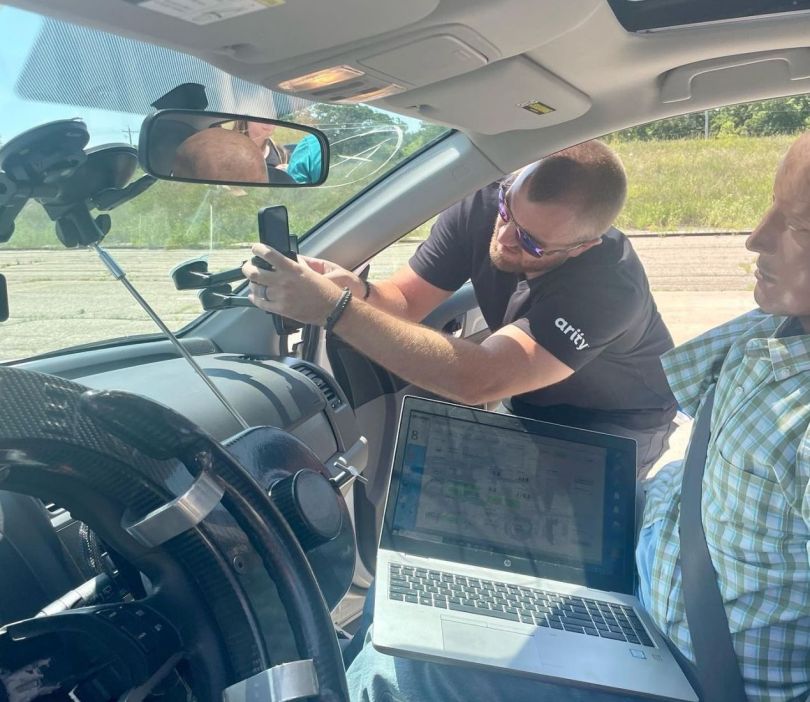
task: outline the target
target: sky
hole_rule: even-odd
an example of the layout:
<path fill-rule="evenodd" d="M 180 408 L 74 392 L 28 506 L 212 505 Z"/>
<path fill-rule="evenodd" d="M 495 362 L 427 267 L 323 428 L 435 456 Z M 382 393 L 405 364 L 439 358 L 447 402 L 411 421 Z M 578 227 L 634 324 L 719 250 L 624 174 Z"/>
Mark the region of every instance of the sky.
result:
<path fill-rule="evenodd" d="M 129 136 L 125 131 L 128 127 L 134 131 L 133 142 L 137 143 L 137 133 L 142 117 L 134 115 L 74 106 L 25 101 L 15 94 L 15 84 L 21 72 L 42 24 L 42 19 L 34 14 L 0 5 L 0 138 L 4 143 L 21 132 L 33 126 L 54 120 L 81 117 L 89 125 L 97 143 L 118 141 L 129 142 Z"/>
<path fill-rule="evenodd" d="M 140 97 L 139 90 L 154 93 L 157 79 L 172 80 L 159 60 L 160 71 L 149 72 L 154 62 L 133 59 L 128 66 L 126 60 L 92 67 L 92 55 L 79 65 L 62 67 L 82 88 L 103 90 L 111 85 L 124 92 L 131 87 L 131 94 L 141 98 L 135 101 L 144 114 L 137 114 L 92 108 L 81 105 L 62 105 L 21 98 L 18 81 L 43 25 L 43 19 L 38 15 L 0 4 L 0 140 L 5 143 L 18 134 L 36 125 L 55 120 L 80 117 L 88 124 L 91 136 L 90 145 L 114 142 L 137 144 L 137 133 L 150 100 Z M 177 62 L 174 68 L 178 75 L 192 74 L 211 91 L 217 90 L 219 98 L 236 100 L 241 108 L 216 105 L 217 109 L 247 111 L 250 104 L 256 104 L 253 114 L 267 114 L 267 100 L 272 98 L 270 91 L 233 80 L 222 72 L 196 59 L 159 49 Z M 54 82 L 58 80 L 60 66 L 56 65 L 53 72 L 47 71 L 48 60 L 40 56 L 39 73 L 34 71 L 35 81 L 50 79 Z M 418 127 L 419 121 L 400 117 L 411 128 Z M 158 89 L 159 94 L 182 81 L 178 80 Z M 98 73 L 97 85 L 93 83 L 94 72 Z M 249 93 L 256 93 L 256 101 L 249 97 Z M 149 49 L 142 53 L 152 58 Z M 127 58 L 125 51 L 130 46 L 119 54 Z"/>

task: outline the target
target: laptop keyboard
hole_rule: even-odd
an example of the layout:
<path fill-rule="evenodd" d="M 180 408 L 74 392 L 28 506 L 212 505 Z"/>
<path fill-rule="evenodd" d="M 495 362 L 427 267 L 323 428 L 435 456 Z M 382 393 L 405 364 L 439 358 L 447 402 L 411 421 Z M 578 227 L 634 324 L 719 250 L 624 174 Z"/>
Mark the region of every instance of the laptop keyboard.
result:
<path fill-rule="evenodd" d="M 389 598 L 393 600 L 476 614 L 533 625 L 652 647 L 653 643 L 632 607 L 609 602 L 558 593 L 427 569 L 390 564 Z"/>

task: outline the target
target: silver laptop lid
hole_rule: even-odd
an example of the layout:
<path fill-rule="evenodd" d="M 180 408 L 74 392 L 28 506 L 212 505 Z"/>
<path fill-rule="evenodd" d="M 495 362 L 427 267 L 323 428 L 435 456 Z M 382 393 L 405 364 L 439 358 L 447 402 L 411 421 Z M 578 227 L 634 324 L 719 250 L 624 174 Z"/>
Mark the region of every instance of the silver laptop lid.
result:
<path fill-rule="evenodd" d="M 537 576 L 625 594 L 634 593 L 635 442 L 630 439 L 415 397 L 404 398 L 380 544 L 380 548 Z"/>

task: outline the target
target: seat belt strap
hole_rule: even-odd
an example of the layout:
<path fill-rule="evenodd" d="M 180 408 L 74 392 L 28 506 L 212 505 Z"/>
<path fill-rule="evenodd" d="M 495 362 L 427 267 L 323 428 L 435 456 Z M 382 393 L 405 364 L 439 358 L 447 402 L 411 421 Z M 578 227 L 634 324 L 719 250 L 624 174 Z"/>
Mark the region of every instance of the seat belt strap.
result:
<path fill-rule="evenodd" d="M 711 419 L 715 390 L 712 386 L 697 414 L 685 460 L 682 486 L 680 519 L 679 523 L 682 588 L 686 617 L 704 699 L 713 702 L 744 702 L 746 698 L 738 661 L 734 650 L 727 618 L 715 571 L 706 541 L 702 518 L 702 485 L 711 430 Z"/>

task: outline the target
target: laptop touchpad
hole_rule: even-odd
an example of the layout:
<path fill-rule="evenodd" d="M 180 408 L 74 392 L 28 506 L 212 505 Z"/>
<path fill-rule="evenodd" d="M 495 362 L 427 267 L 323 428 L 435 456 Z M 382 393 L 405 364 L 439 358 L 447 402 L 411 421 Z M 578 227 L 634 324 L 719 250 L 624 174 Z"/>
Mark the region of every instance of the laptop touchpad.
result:
<path fill-rule="evenodd" d="M 468 659 L 503 663 L 518 669 L 526 667 L 532 669 L 537 666 L 539 658 L 536 640 L 534 636 L 504 629 L 447 619 L 442 619 L 443 644 L 445 652 Z"/>

